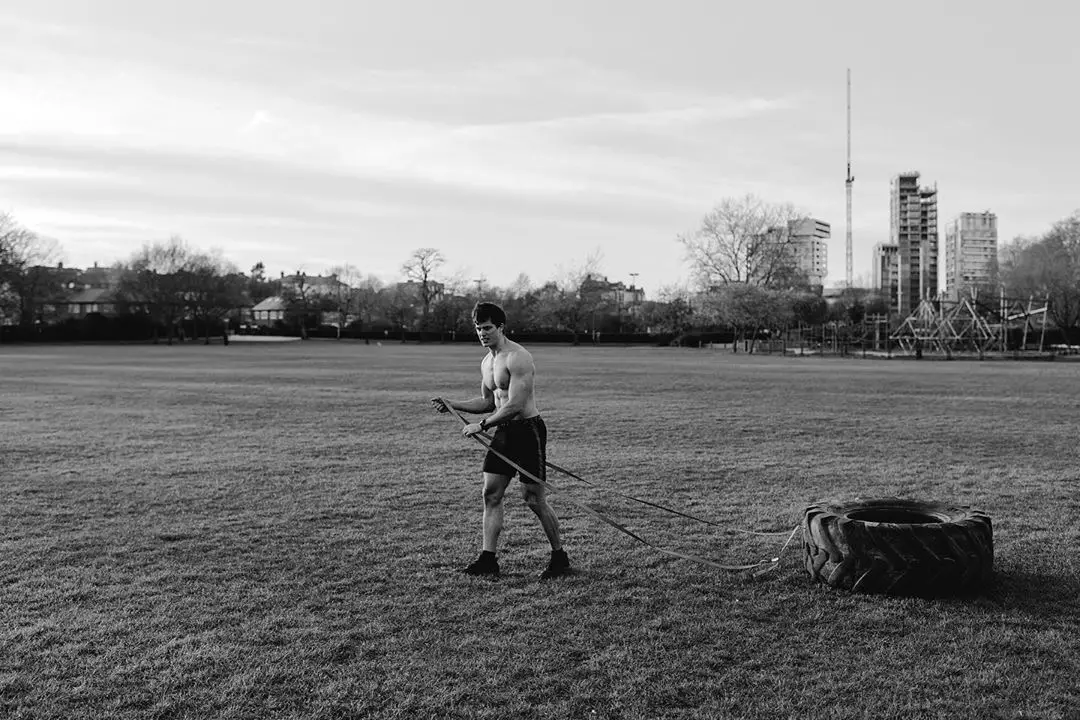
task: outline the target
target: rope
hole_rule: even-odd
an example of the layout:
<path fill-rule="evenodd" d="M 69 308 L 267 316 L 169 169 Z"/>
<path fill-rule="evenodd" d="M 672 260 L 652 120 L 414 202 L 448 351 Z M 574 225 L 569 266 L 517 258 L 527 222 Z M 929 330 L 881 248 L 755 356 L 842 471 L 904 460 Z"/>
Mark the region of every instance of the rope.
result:
<path fill-rule="evenodd" d="M 728 528 L 720 523 L 696 516 L 643 499 L 628 495 L 616 490 L 607 490 L 612 494 L 641 504 L 659 509 L 694 521 L 723 529 L 726 534 L 743 534 L 759 536 L 782 536 L 788 533 L 788 530 L 774 531 L 756 531 Z M 600 487 L 597 483 L 582 478 L 570 471 L 549 462 L 544 462 L 548 467 L 593 487 Z"/>
<path fill-rule="evenodd" d="M 755 574 L 760 575 L 777 566 L 783 551 L 791 541 L 798 529 L 797 525 L 776 557 L 755 563 L 740 565 L 725 565 L 698 556 L 660 547 L 630 530 L 624 525 L 586 504 L 567 497 L 566 501 L 641 543 L 658 552 L 726 571 L 741 571 L 750 570 L 766 566 L 770 567 Z M 553 494 L 559 492 L 554 486 L 539 478 L 491 446 L 491 436 L 483 432 L 471 436 L 483 447 L 507 463 L 521 474 Z M 643 500 L 616 493 L 623 497 L 707 524 L 720 526 L 716 523 L 702 519 Z M 569 475 L 590 485 L 594 484 L 550 463 L 544 463 L 551 468 Z M 469 424 L 457 411 L 444 401 L 443 404 L 447 410 L 464 424 Z M 777 533 L 759 533 L 751 531 L 741 531 L 751 534 L 772 535 Z"/>

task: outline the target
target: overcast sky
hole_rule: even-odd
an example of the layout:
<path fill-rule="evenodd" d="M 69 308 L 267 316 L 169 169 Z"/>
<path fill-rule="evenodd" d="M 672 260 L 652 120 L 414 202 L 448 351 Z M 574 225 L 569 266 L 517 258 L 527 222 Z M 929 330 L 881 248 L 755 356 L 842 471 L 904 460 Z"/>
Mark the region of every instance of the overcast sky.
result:
<path fill-rule="evenodd" d="M 868 278 L 872 246 L 888 238 L 890 177 L 914 169 L 939 188 L 941 223 L 964 210 L 997 212 L 1002 239 L 1041 232 L 1080 206 L 1080 49 L 1077 6 L 1059 2 L 769 2 L 594 0 L 537 2 L 449 0 L 188 0 L 168 3 L 151 0 L 6 0 L 0 7 L 0 207 L 29 228 L 60 241 L 71 266 L 127 260 L 142 244 L 178 235 L 200 249 L 218 248 L 244 271 L 261 259 L 273 274 L 301 268 L 312 274 L 346 262 L 389 280 L 398 277 L 401 263 L 415 247 L 438 247 L 447 259 L 446 271 L 506 286 L 523 272 L 538 284 L 580 265 L 593 253 L 610 280 L 638 280 L 649 292 L 690 278 L 677 235 L 693 229 L 718 199 L 750 193 L 795 206 L 831 224 L 829 284 L 842 283 L 845 269 L 845 72 L 853 70 L 854 274 Z"/>

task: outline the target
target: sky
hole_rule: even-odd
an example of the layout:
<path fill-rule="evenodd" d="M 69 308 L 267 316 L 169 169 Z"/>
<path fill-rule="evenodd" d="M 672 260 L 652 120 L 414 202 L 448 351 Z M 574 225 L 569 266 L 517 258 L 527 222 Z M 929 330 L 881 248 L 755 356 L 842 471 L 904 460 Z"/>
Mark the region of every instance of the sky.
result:
<path fill-rule="evenodd" d="M 853 251 L 855 280 L 869 281 L 872 247 L 889 239 L 889 179 L 911 169 L 938 187 L 940 224 L 963 211 L 997 213 L 1001 241 L 1039 233 L 1080 207 L 1080 144 L 1075 131 L 1080 105 L 1079 5 L 1041 0 L 878 3 L 790 0 L 758 3 L 717 0 L 585 0 L 532 3 L 485 0 L 187 0 L 180 4 L 135 0 L 6 0 L 0 7 L 0 211 L 61 244 L 67 266 L 125 262 L 143 245 L 179 236 L 195 248 L 218 250 L 245 272 L 261 260 L 270 273 L 322 273 L 346 263 L 391 282 L 415 248 L 437 247 L 445 258 L 443 276 L 507 286 L 524 273 L 536 285 L 568 275 L 592 258 L 610 281 L 637 282 L 651 296 L 693 278 L 677 236 L 694 230 L 716 202 L 749 194 L 794 207 L 831 224 L 828 285 L 842 285 L 845 275 L 846 72 L 852 77 Z"/>

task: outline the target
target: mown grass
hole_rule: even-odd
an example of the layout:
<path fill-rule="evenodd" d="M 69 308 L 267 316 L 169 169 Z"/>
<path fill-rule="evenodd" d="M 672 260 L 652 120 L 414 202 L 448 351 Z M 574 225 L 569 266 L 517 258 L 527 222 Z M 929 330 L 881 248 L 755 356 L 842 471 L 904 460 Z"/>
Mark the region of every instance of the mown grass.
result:
<path fill-rule="evenodd" d="M 652 552 L 571 505 L 569 497 L 601 507 L 653 542 L 723 562 L 751 562 L 774 556 L 785 538 L 734 535 L 649 509 L 554 474 L 554 498 L 576 574 L 548 584 L 535 580 L 547 557 L 542 532 L 515 494 L 509 505 L 498 582 L 464 577 L 458 570 L 479 549 L 479 448 L 427 405 L 432 395 L 470 396 L 478 389 L 480 348 L 314 342 L 277 345 L 0 348 L 0 716 L 16 718 L 646 718 L 691 717 L 1069 718 L 1080 708 L 1080 540 L 1076 422 L 1080 366 L 1061 363 L 877 361 L 736 356 L 701 350 L 535 347 L 540 405 L 551 429 L 550 458 L 591 480 L 745 530 L 790 531 L 813 500 L 891 494 L 972 504 L 989 511 L 995 522 L 996 583 L 981 596 L 930 601 L 851 595 L 810 585 L 796 541 L 766 575 L 721 572 Z"/>

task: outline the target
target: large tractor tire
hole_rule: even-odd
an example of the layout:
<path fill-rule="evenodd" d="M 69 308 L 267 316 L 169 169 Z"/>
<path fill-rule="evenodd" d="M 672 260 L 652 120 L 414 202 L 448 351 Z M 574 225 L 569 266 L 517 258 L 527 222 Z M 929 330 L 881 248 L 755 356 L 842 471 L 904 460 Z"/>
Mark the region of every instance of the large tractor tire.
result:
<path fill-rule="evenodd" d="M 974 592 L 989 583 L 993 574 L 993 539 L 991 519 L 985 513 L 970 508 L 896 498 L 883 498 L 835 504 L 815 504 L 806 509 L 802 524 L 806 568 L 814 581 L 855 592 L 930 597 Z"/>

